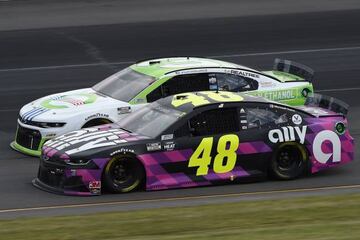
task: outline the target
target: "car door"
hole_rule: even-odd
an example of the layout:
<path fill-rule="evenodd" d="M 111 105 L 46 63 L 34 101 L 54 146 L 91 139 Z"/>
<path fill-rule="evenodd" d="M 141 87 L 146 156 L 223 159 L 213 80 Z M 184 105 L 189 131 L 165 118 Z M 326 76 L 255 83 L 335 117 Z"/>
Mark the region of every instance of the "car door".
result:
<path fill-rule="evenodd" d="M 178 174 L 184 174 L 182 179 L 188 182 L 185 184 L 202 185 L 214 184 L 228 179 L 238 171 L 237 175 L 242 173 L 235 167 L 237 158 L 236 152 L 238 147 L 239 137 L 238 138 L 239 129 L 239 123 L 237 107 L 216 107 L 212 106 L 212 108 L 198 109 L 196 113 L 184 121 L 174 132 L 174 142 L 175 148 L 185 154 L 188 161 L 178 162 L 174 163 L 168 170 Z"/>

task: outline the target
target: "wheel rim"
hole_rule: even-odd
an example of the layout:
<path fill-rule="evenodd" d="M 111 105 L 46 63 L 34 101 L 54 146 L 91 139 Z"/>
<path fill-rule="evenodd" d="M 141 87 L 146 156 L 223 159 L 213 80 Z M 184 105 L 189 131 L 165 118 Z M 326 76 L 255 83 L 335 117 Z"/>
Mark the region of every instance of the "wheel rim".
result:
<path fill-rule="evenodd" d="M 129 162 L 125 161 L 115 161 L 110 167 L 110 171 L 109 171 L 111 179 L 112 179 L 113 183 L 117 185 L 121 185 L 127 183 L 132 182 L 134 178 L 132 169 L 132 165 Z"/>
<path fill-rule="evenodd" d="M 281 148 L 278 154 L 277 163 L 279 170 L 287 172 L 288 171 L 290 171 L 301 168 L 301 166 L 303 162 L 301 156 L 301 154 L 299 150 L 293 147 L 288 146 L 284 146 L 286 147 Z"/>

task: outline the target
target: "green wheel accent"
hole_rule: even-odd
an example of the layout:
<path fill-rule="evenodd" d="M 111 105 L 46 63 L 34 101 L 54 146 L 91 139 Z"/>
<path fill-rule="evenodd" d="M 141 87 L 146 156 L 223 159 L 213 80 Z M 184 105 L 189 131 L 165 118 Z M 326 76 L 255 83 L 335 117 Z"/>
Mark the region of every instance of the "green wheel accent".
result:
<path fill-rule="evenodd" d="M 124 156 L 116 156 L 111 159 L 106 166 L 104 170 L 103 178 L 104 184 L 107 190 L 111 192 L 118 193 L 124 193 L 132 191 L 140 187 L 141 183 L 144 178 L 144 171 L 142 166 L 140 162 L 136 159 L 130 156 Z"/>
<path fill-rule="evenodd" d="M 74 96 L 84 96 L 88 98 L 84 101 L 84 104 L 90 104 L 96 101 L 97 96 L 95 95 L 97 94 L 89 93 L 79 93 L 81 94 L 68 95 L 64 95 L 63 98 Z M 44 100 L 41 104 L 42 107 L 49 109 L 60 109 L 69 108 L 65 105 L 62 105 L 58 106 L 51 104 L 52 99 L 46 99 L 48 100 Z"/>

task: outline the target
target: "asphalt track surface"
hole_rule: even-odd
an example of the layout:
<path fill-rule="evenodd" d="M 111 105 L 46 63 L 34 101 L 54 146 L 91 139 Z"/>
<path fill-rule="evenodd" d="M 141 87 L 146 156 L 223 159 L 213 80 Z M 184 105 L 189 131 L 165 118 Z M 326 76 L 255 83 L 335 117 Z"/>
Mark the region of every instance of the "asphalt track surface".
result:
<path fill-rule="evenodd" d="M 44 192 L 33 187 L 30 181 L 37 175 L 38 159 L 22 155 L 10 149 L 9 145 L 14 136 L 18 111 L 22 105 L 34 99 L 53 93 L 90 86 L 134 61 L 145 58 L 160 56 L 209 56 L 246 65 L 260 69 L 270 69 L 274 58 L 278 57 L 294 60 L 308 65 L 315 69 L 316 73 L 314 84 L 317 91 L 343 100 L 352 105 L 349 116 L 351 133 L 358 140 L 360 133 L 360 10 L 342 10 L 321 12 L 224 18 L 166 21 L 89 26 L 7 31 L 0 31 L 0 116 L 0 182 L 1 186 L 0 203 L 0 217 L 42 215 L 64 214 L 116 210 L 120 208 L 133 209 L 198 203 L 221 202 L 225 199 L 241 200 L 251 197 L 257 199 L 266 196 L 286 195 L 299 192 L 303 195 L 316 192 L 324 192 L 334 194 L 340 192 L 360 192 L 360 179 L 359 146 L 356 147 L 356 161 L 349 164 L 322 172 L 313 176 L 292 181 L 275 181 L 261 180 L 257 182 L 223 186 L 111 195 L 110 194 L 97 197 L 80 197 L 62 196 Z"/>

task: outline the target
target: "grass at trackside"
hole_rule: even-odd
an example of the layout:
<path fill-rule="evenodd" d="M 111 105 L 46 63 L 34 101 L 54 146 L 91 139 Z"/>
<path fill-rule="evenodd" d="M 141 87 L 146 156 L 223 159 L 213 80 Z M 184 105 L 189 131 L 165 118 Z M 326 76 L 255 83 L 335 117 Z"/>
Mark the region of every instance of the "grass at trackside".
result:
<path fill-rule="evenodd" d="M 0 221 L 0 239 L 5 240 L 17 239 L 38 240 L 81 239 L 85 240 L 100 239 L 222 239 L 312 239 L 360 239 L 360 194 L 299 198 L 283 200 L 274 200 L 243 202 L 227 204 L 190 207 L 168 208 L 125 212 L 121 212 L 76 216 L 41 218 L 34 218 Z"/>

